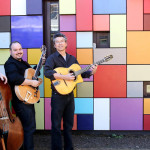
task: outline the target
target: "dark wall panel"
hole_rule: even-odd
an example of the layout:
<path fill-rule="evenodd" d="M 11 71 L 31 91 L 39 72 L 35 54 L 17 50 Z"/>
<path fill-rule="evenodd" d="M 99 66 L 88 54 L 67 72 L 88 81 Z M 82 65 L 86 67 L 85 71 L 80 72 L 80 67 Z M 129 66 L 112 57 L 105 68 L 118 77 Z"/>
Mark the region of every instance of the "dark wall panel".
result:
<path fill-rule="evenodd" d="M 0 32 L 10 32 L 10 16 L 0 16 Z"/>

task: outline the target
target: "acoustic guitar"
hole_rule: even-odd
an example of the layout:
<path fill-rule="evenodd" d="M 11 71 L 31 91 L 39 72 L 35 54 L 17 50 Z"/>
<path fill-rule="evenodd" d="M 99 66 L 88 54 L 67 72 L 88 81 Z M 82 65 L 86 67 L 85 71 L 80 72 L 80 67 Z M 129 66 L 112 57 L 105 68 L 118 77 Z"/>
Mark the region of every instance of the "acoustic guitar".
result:
<path fill-rule="evenodd" d="M 15 92 L 19 100 L 20 100 L 27 104 L 33 104 L 38 102 L 40 98 L 40 94 L 39 87 L 36 88 L 28 85 L 18 85 L 20 86 L 15 86 Z M 25 75 L 23 76 L 27 79 L 33 80 L 37 80 L 41 82 L 42 82 L 42 79 L 38 78 L 39 73 L 42 66 L 42 58 L 46 53 L 46 46 L 45 47 L 43 44 L 41 49 L 42 53 L 38 64 L 36 70 L 35 70 L 31 68 L 25 70 Z"/>
<path fill-rule="evenodd" d="M 64 75 L 71 73 L 75 76 L 75 80 L 71 81 L 70 80 L 58 79 L 52 81 L 52 83 L 57 92 L 62 95 L 66 95 L 72 92 L 75 87 L 77 83 L 79 83 L 83 82 L 83 80 L 81 76 L 82 72 L 83 74 L 84 72 L 89 70 L 92 66 L 97 64 L 98 65 L 99 65 L 104 62 L 106 62 L 112 59 L 113 57 L 113 55 L 110 55 L 103 58 L 103 59 L 99 61 L 94 63 L 94 64 L 89 65 L 86 67 L 82 69 L 81 68 L 78 64 L 74 64 L 69 67 L 70 68 L 59 67 L 55 69 L 54 70 L 58 73 Z"/>

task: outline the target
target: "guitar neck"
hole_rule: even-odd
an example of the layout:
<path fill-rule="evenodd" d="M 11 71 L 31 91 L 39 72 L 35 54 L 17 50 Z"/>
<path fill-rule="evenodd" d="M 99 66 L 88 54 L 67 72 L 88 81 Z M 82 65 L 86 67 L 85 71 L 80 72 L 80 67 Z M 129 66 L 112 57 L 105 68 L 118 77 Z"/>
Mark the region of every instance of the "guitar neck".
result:
<path fill-rule="evenodd" d="M 42 66 L 42 55 L 40 59 L 40 60 L 37 66 L 34 76 L 35 79 L 37 79 L 41 68 Z"/>
<path fill-rule="evenodd" d="M 89 70 L 92 66 L 97 64 L 98 65 L 99 65 L 104 62 L 105 62 L 105 59 L 103 59 L 101 60 L 96 62 L 91 65 L 89 65 L 86 67 L 82 69 L 75 72 L 75 76 L 77 76 Z"/>

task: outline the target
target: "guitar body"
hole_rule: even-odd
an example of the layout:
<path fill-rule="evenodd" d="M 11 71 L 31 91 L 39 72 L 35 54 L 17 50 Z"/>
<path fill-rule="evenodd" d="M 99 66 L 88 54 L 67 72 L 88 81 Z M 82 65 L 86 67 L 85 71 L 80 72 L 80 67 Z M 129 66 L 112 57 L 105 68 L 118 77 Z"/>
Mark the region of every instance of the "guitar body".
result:
<path fill-rule="evenodd" d="M 81 76 L 82 75 L 78 75 L 74 81 L 64 80 L 61 79 L 53 80 L 52 83 L 54 86 L 56 90 L 56 91 L 62 95 L 66 95 L 72 92 L 75 87 L 77 83 L 79 83 L 83 82 L 83 80 Z M 70 68 L 59 67 L 55 69 L 54 70 L 58 73 L 63 74 L 61 75 L 65 75 L 69 73 L 73 73 L 82 69 L 81 68 L 78 64 L 74 64 L 69 67 Z"/>
<path fill-rule="evenodd" d="M 25 85 L 18 85 L 20 86 L 15 86 L 15 92 L 17 96 L 19 99 L 20 100 L 24 102 L 29 104 L 33 104 L 38 102 L 40 98 L 40 91 L 38 89 L 31 86 Z M 25 74 L 25 78 L 27 79 L 31 79 L 32 81 L 33 76 L 34 78 L 35 70 L 31 68 L 27 69 L 26 68 Z M 40 79 L 38 80 L 42 82 L 42 79 L 38 78 Z"/>

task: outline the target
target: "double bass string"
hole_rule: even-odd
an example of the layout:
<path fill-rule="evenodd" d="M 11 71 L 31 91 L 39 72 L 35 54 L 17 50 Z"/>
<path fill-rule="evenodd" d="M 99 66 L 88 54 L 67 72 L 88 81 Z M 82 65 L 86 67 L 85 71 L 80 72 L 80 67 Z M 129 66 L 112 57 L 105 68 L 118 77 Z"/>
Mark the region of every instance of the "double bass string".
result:
<path fill-rule="evenodd" d="M 0 93 L 0 129 L 3 134 L 7 132 L 8 132 L 9 127 L 8 118 L 9 120 L 8 115 L 8 114 L 4 105 L 4 103 L 1 92 Z"/>

